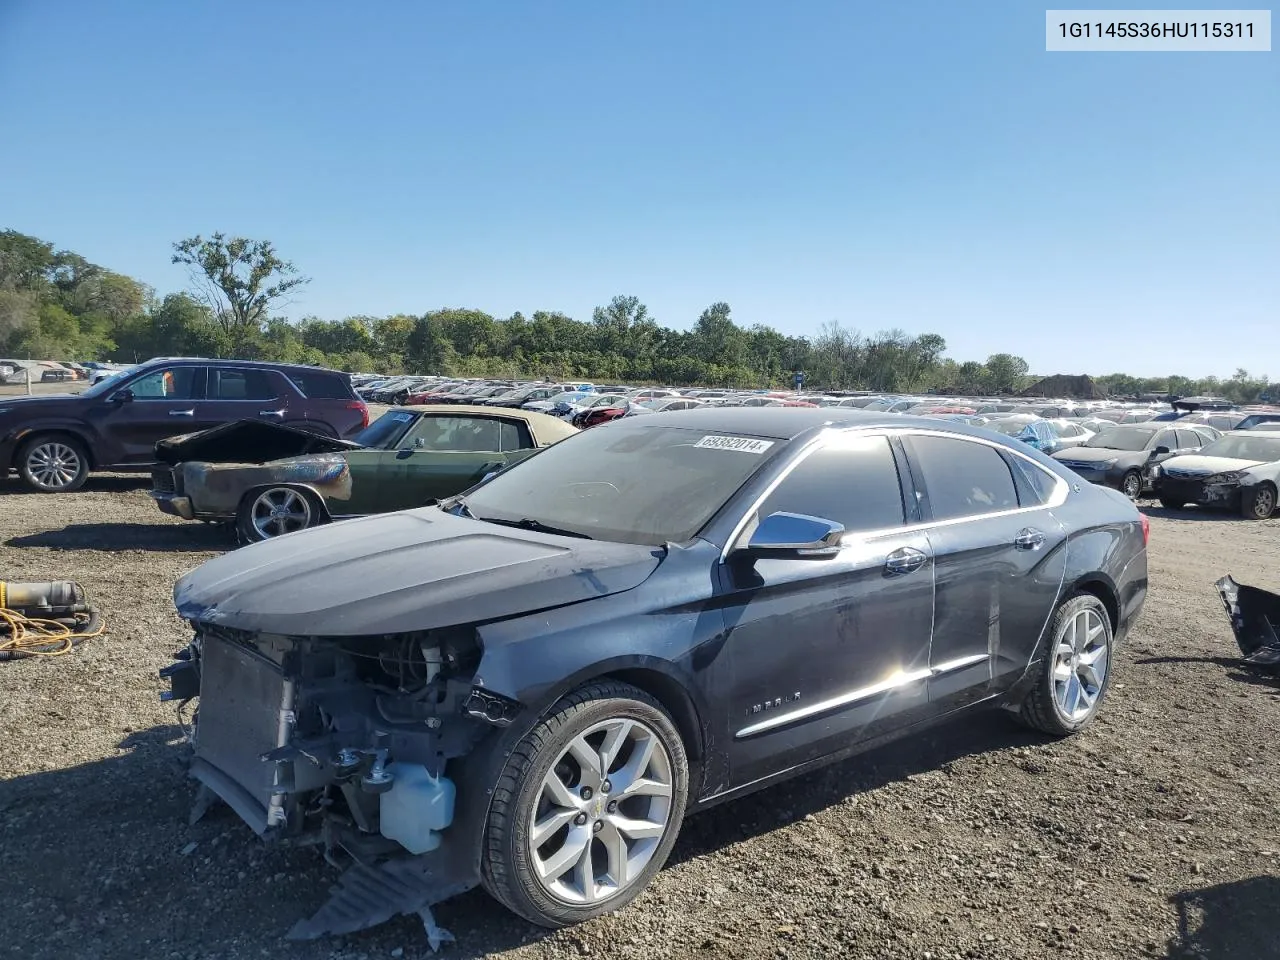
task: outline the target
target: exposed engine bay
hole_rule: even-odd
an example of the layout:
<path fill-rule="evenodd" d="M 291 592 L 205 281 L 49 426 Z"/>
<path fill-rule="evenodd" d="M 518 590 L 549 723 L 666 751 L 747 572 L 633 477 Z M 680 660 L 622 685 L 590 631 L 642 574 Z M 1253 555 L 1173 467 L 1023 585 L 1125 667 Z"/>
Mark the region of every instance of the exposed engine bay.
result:
<path fill-rule="evenodd" d="M 161 698 L 178 702 L 180 719 L 187 703 L 199 696 L 200 704 L 186 730 L 194 751 L 189 774 L 201 784 L 190 821 L 198 821 L 215 801 L 224 801 L 259 835 L 274 842 L 322 846 L 326 860 L 346 871 L 329 901 L 313 918 L 296 923 L 289 938 L 304 939 L 370 927 L 399 912 L 419 912 L 434 946 L 448 935 L 435 926 L 428 907 L 477 883 L 469 857 L 438 849 L 455 819 L 455 803 L 477 805 L 456 787 L 451 762 L 467 755 L 517 715 L 520 705 L 472 684 L 481 650 L 473 627 L 458 627 L 373 637 L 307 637 L 258 634 L 197 622 L 195 638 L 161 673 L 171 685 Z"/>

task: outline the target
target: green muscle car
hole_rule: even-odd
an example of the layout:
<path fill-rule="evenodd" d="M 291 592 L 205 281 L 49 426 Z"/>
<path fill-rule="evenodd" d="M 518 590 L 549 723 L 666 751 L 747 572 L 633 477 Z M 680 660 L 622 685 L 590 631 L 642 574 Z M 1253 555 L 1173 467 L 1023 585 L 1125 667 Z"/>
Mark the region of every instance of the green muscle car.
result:
<path fill-rule="evenodd" d="M 460 492 L 540 449 L 579 431 L 560 419 L 536 412 L 457 405 L 399 407 L 383 415 L 350 440 L 340 440 L 268 422 L 245 420 L 157 442 L 151 494 L 161 511 L 184 519 L 234 523 L 240 538 L 251 543 L 341 518 L 417 507 Z"/>

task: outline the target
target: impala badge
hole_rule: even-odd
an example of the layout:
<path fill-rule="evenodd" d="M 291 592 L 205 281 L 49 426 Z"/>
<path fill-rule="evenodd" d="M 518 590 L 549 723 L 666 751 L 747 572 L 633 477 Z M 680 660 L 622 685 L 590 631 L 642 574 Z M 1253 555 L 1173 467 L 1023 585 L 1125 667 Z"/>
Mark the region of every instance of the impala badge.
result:
<path fill-rule="evenodd" d="M 766 712 L 779 708 L 786 704 L 797 702 L 802 697 L 798 691 L 789 695 L 768 700 L 758 703 L 746 708 L 745 713 L 749 716 Z"/>

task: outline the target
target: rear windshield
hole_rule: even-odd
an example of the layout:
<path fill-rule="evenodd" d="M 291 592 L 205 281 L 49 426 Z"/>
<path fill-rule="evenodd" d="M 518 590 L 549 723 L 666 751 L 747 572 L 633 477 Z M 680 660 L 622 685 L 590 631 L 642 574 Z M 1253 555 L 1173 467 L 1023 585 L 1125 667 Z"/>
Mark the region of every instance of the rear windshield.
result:
<path fill-rule="evenodd" d="M 356 399 L 348 378 L 333 373 L 288 371 L 287 376 L 303 396 L 313 399 Z"/>
<path fill-rule="evenodd" d="M 417 418 L 417 414 L 393 410 L 384 414 L 365 428 L 349 439 L 368 448 L 387 449 L 395 445 Z"/>
<path fill-rule="evenodd" d="M 592 429 L 573 436 L 504 471 L 467 495 L 466 506 L 474 517 L 516 523 L 525 519 L 600 540 L 655 545 L 690 540 L 740 487 L 785 446 L 785 440 L 715 435 L 708 431 L 655 425 L 644 429 Z"/>

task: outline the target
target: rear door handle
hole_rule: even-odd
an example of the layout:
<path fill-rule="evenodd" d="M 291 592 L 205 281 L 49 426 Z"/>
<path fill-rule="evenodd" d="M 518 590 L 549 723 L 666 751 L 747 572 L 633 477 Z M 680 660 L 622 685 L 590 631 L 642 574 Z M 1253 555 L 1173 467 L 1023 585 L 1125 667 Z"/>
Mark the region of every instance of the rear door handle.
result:
<path fill-rule="evenodd" d="M 1030 528 L 1025 528 L 1014 538 L 1014 546 L 1020 549 L 1036 549 L 1044 543 L 1045 539 L 1045 535 L 1040 531 Z"/>
<path fill-rule="evenodd" d="M 265 410 L 259 411 L 259 416 L 266 416 L 283 417 L 285 411 L 281 409 L 279 410 Z"/>
<path fill-rule="evenodd" d="M 169 416 L 183 416 L 192 417 L 194 414 L 194 409 L 189 409 L 185 410 L 169 410 Z"/>
<path fill-rule="evenodd" d="M 908 547 L 903 547 L 889 554 L 885 562 L 885 572 L 891 575 L 901 575 L 913 572 L 923 566 L 927 559 L 927 555 L 921 551 Z"/>

